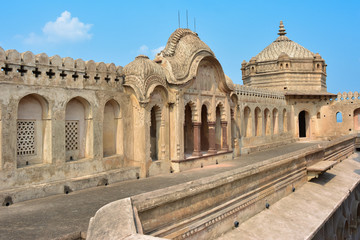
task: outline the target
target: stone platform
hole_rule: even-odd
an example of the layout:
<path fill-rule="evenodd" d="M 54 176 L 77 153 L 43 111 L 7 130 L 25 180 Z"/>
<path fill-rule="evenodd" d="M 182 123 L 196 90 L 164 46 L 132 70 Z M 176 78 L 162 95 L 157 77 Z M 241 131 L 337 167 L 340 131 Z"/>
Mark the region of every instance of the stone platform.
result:
<path fill-rule="evenodd" d="M 54 239 L 58 238 L 63 239 L 76 239 L 76 236 L 80 237 L 80 232 L 86 232 L 90 219 L 99 208 L 113 201 L 143 193 L 199 179 L 232 170 L 236 168 L 240 168 L 272 158 L 296 151 L 319 144 L 321 142 L 299 142 L 256 153 L 244 155 L 231 161 L 224 162 L 217 165 L 207 166 L 182 172 L 123 182 L 113 184 L 79 191 L 65 195 L 59 195 L 17 203 L 8 207 L 0 207 L 0 233 L 1 239 Z"/>

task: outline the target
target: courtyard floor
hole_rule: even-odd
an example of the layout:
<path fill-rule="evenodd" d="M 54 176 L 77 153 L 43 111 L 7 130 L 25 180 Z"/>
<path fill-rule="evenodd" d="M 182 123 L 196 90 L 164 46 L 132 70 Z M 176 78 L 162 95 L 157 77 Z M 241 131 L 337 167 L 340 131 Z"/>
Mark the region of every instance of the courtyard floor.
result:
<path fill-rule="evenodd" d="M 60 239 L 65 236 L 73 233 L 86 232 L 88 227 L 89 219 L 94 216 L 97 210 L 103 206 L 113 201 L 127 197 L 175 185 L 209 176 L 242 167 L 259 162 L 288 153 L 294 152 L 318 143 L 320 142 L 298 142 L 260 152 L 245 155 L 223 163 L 190 170 L 179 173 L 168 174 L 142 179 L 121 182 L 109 185 L 73 192 L 67 195 L 59 195 L 17 203 L 7 207 L 0 207 L 0 239 L 12 240 L 29 239 Z"/>

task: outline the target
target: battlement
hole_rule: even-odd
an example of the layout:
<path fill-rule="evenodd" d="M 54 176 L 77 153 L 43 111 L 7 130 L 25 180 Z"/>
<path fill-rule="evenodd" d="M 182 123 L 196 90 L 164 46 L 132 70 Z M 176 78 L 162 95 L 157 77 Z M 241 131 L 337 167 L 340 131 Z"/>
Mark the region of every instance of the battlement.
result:
<path fill-rule="evenodd" d="M 72 88 L 89 88 L 110 90 L 111 89 L 118 90 L 122 87 L 123 81 L 122 66 L 116 66 L 114 63 L 106 64 L 104 62 L 84 61 L 80 59 L 75 60 L 69 57 L 63 58 L 57 55 L 50 57 L 44 53 L 38 54 L 36 55 L 29 51 L 21 53 L 15 50 L 10 50 L 4 51 L 0 46 L 0 83 L 4 82 L 28 85 L 53 86 L 58 86 Z"/>
<path fill-rule="evenodd" d="M 335 102 L 344 101 L 359 101 L 360 99 L 360 95 L 357 91 L 353 92 L 349 91 L 349 92 L 338 93 L 336 98 L 330 98 L 330 101 L 337 101 Z"/>
<path fill-rule="evenodd" d="M 248 97 L 265 98 L 272 99 L 285 100 L 285 96 L 284 93 L 281 92 L 264 89 L 257 88 L 255 87 L 251 87 L 243 85 L 238 84 L 234 84 L 235 86 L 234 92 L 238 95 L 238 97 L 244 96 Z"/>

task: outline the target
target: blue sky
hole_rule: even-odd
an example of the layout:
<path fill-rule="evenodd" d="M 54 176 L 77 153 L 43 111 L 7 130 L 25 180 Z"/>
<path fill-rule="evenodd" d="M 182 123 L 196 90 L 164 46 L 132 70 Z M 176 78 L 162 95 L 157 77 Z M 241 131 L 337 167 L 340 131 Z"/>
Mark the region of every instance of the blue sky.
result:
<path fill-rule="evenodd" d="M 255 1 L 199 1 L 169 1 L 97 1 L 67 0 L 55 1 L 16 1 L 16 3 L 9 1 L 2 2 L 0 46 L 5 49 L 15 49 L 21 52 L 30 50 L 36 54 L 44 52 L 51 56 L 57 54 L 63 57 L 81 58 L 87 60 L 101 61 L 124 66 L 140 54 L 145 54 L 152 58 L 157 51 L 166 45 L 169 36 L 178 26 L 178 9 L 181 14 L 181 27 L 186 27 L 186 10 L 188 10 L 189 28 L 193 29 L 194 16 L 196 20 L 196 29 L 199 36 L 213 51 L 221 63 L 226 74 L 236 83 L 242 84 L 240 67 L 243 60 L 249 60 L 277 38 L 279 21 L 283 20 L 289 38 L 315 53 L 320 53 L 327 63 L 327 83 L 329 92 L 360 91 L 360 78 L 358 72 L 360 68 L 360 1 Z"/>

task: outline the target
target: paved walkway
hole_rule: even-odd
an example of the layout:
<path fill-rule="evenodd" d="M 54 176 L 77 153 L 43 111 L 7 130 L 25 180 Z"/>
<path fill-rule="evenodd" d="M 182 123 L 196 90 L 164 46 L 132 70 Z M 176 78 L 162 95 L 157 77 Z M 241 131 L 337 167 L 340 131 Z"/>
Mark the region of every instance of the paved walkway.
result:
<path fill-rule="evenodd" d="M 244 222 L 237 228 L 224 234 L 217 240 L 264 240 L 286 240 L 290 239 L 295 240 L 312 239 L 312 234 L 315 234 L 324 225 L 324 220 L 329 218 L 343 202 L 345 197 L 347 197 L 351 189 L 358 184 L 360 180 L 360 175 L 359 171 L 360 165 L 360 154 L 357 152 L 347 159 L 338 164 L 332 169 L 321 175 L 317 179 L 313 179 L 305 184 L 293 193 L 281 199 L 270 207 Z M 356 238 L 347 238 L 351 240 Z"/>
<path fill-rule="evenodd" d="M 320 142 L 298 142 L 265 151 L 242 156 L 231 161 L 224 162 L 220 164 L 189 170 L 184 172 L 157 176 L 144 179 L 134 180 L 79 191 L 66 195 L 59 195 L 17 203 L 7 207 L 0 207 L 0 239 L 12 240 L 29 239 L 51 239 L 58 238 L 71 233 L 87 231 L 89 220 L 96 212 L 101 207 L 113 201 L 123 198 L 175 185 L 209 176 L 242 167 L 274 157 L 299 150 L 313 145 Z"/>

